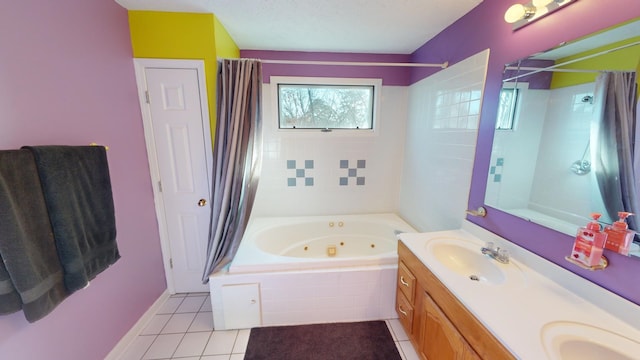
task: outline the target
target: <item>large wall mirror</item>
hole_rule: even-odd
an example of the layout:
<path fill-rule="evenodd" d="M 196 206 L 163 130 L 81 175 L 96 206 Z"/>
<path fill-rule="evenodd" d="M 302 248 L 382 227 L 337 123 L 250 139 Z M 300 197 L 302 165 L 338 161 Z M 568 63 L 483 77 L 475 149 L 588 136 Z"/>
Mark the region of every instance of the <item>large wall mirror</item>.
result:
<path fill-rule="evenodd" d="M 574 41 L 568 42 L 546 52 L 535 54 L 505 66 L 485 200 L 486 204 L 516 216 L 569 235 L 575 235 L 578 227 L 587 224 L 593 212 L 602 213 L 600 220 L 604 225 L 616 220 L 618 211 L 640 212 L 640 155 L 640 130 L 617 125 L 612 127 L 602 120 L 602 114 L 610 112 L 613 96 L 606 92 L 612 90 L 606 79 L 616 72 L 624 80 L 635 79 L 640 60 L 640 18 Z M 630 227 L 640 231 L 640 213 L 630 220 Z M 636 99 L 628 102 L 633 104 L 625 114 L 635 118 Z M 640 245 L 636 242 L 632 247 L 630 255 L 640 256 Z M 631 80 L 631 84 L 622 84 L 634 92 L 637 87 L 635 80 Z M 639 146 L 633 149 L 637 137 Z"/>

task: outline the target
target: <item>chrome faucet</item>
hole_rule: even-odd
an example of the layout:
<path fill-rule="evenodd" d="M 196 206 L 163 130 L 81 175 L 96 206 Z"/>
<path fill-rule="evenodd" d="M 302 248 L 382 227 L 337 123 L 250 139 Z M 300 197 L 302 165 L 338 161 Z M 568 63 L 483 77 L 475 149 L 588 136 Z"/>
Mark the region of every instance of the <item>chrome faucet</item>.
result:
<path fill-rule="evenodd" d="M 505 264 L 509 264 L 509 254 L 507 250 L 499 247 L 493 247 L 495 246 L 493 242 L 487 242 L 485 246 L 481 248 L 482 254 L 486 255 L 492 258 L 501 263 Z"/>

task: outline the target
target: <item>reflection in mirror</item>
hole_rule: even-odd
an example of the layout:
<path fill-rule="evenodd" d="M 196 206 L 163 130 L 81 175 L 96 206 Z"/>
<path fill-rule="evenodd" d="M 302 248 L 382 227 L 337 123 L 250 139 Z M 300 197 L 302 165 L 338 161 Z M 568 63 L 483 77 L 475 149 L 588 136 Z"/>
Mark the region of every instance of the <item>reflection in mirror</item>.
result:
<path fill-rule="evenodd" d="M 640 18 L 633 21 L 506 65 L 504 73 L 485 200 L 486 204 L 511 214 L 573 236 L 579 227 L 585 225 L 593 212 L 601 213 L 603 226 L 618 219 L 617 211 L 628 211 L 639 214 L 629 219 L 629 228 L 640 231 L 640 193 L 636 187 L 640 185 L 640 175 L 634 175 L 633 168 L 640 172 L 640 155 L 633 155 L 636 136 L 635 120 L 637 95 L 636 73 L 640 63 Z M 631 246 L 631 255 L 640 256 L 640 246 L 636 243 Z M 640 154 L 640 146 L 634 150 Z"/>

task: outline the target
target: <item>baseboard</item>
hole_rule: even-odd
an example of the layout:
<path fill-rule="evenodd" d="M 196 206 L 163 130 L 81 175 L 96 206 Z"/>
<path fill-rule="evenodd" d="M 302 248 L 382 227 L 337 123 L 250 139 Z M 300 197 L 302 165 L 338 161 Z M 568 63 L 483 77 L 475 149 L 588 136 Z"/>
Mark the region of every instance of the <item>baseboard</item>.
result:
<path fill-rule="evenodd" d="M 165 290 L 151 306 L 139 319 L 132 327 L 120 340 L 104 359 L 107 360 L 116 360 L 120 359 L 130 345 L 143 330 L 157 312 L 170 296 L 168 290 Z"/>

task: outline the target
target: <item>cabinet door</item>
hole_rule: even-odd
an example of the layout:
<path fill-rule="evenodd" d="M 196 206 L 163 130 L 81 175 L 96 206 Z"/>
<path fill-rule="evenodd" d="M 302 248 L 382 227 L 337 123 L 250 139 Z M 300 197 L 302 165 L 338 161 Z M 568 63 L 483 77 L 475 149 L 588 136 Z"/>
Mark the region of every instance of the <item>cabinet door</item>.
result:
<path fill-rule="evenodd" d="M 406 299 L 402 292 L 398 288 L 396 298 L 396 310 L 398 314 L 401 323 L 407 335 L 412 336 L 413 330 L 414 309 L 412 304 Z"/>
<path fill-rule="evenodd" d="M 422 337 L 419 352 L 422 358 L 428 360 L 479 360 L 479 358 L 452 324 L 429 295 L 424 293 L 423 309 L 424 315 L 422 326 Z"/>

